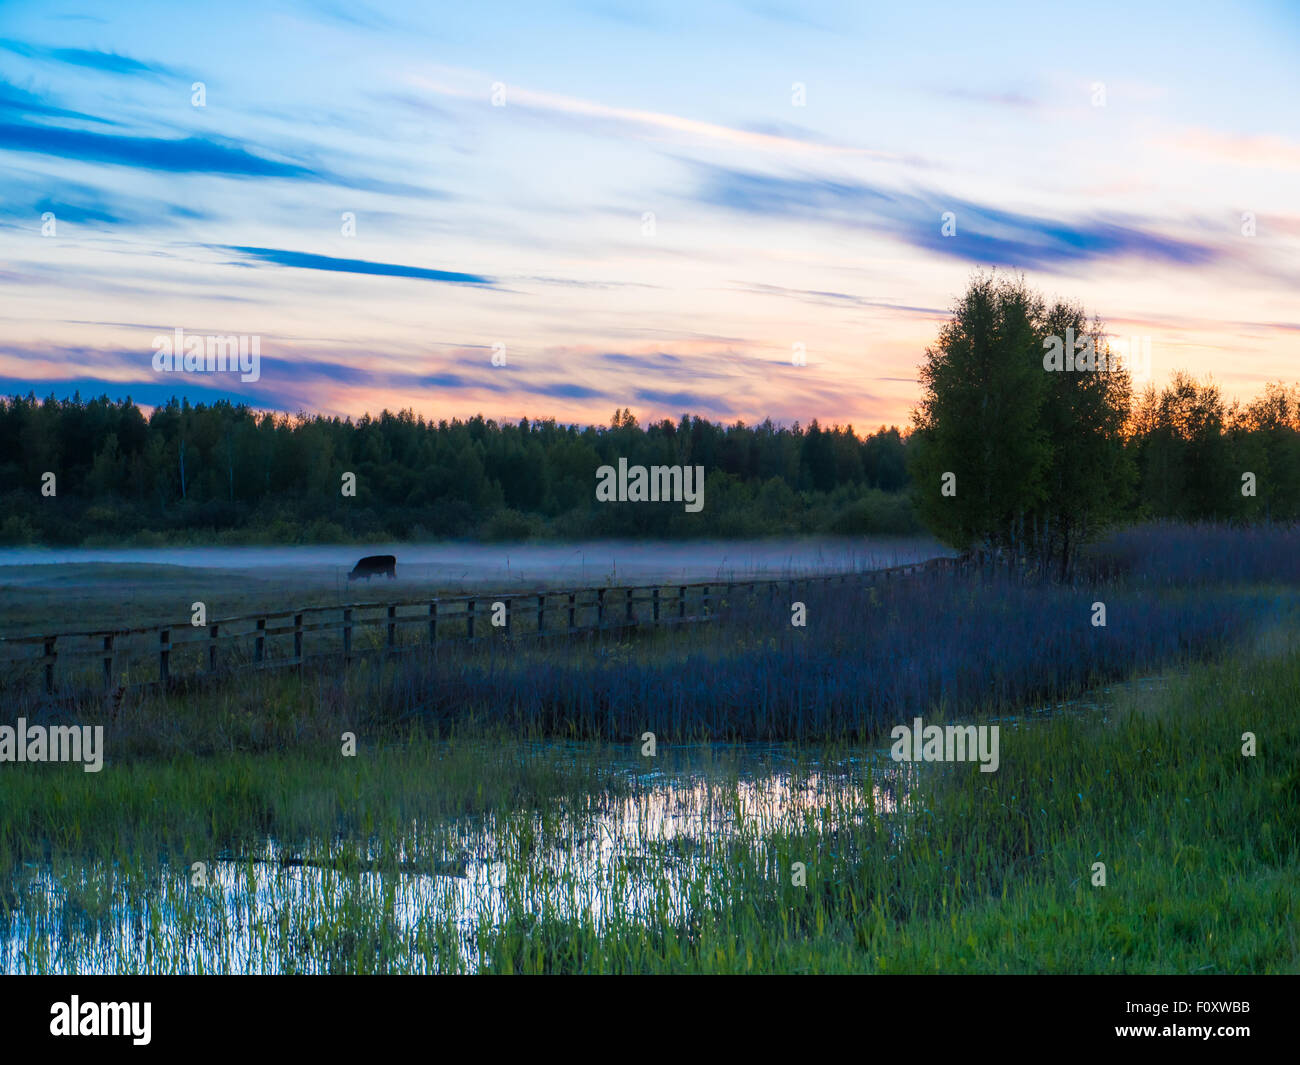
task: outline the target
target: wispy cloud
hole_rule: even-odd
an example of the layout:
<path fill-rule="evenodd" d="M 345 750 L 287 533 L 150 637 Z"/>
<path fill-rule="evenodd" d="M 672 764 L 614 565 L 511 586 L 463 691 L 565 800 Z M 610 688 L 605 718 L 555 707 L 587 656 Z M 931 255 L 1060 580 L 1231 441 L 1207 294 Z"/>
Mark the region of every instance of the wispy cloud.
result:
<path fill-rule="evenodd" d="M 0 47 L 15 54 L 30 58 L 49 60 L 108 73 L 132 76 L 160 77 L 165 76 L 180 76 L 174 69 L 161 64 L 144 62 L 121 54 L 90 49 L 49 47 L 6 38 L 0 40 Z"/>
<path fill-rule="evenodd" d="M 683 390 L 675 391 L 642 388 L 635 391 L 634 398 L 639 402 L 653 404 L 686 413 L 705 412 L 720 416 L 730 415 L 734 409 L 730 401 L 725 398 L 696 391 Z"/>
<path fill-rule="evenodd" d="M 211 219 L 217 216 L 205 208 L 127 194 L 65 179 L 53 186 L 38 175 L 14 171 L 11 176 L 0 178 L 0 200 L 6 205 L 2 214 L 26 221 L 26 228 L 39 227 L 44 212 L 52 212 L 60 223 L 94 226 L 158 226 Z"/>
<path fill-rule="evenodd" d="M 971 262 L 1048 269 L 1066 264 L 1131 257 L 1183 265 L 1201 265 L 1215 261 L 1221 254 L 1211 246 L 1165 236 L 1152 229 L 1107 216 L 1067 220 L 1018 213 L 930 191 L 905 192 L 857 182 L 805 176 L 787 177 L 701 165 L 705 180 L 695 196 L 702 203 L 772 219 L 782 218 L 873 230 L 930 252 Z M 946 211 L 955 214 L 956 235 L 944 236 L 940 219 Z"/>
<path fill-rule="evenodd" d="M 64 400 L 78 393 L 83 399 L 105 395 L 111 400 L 123 400 L 129 398 L 135 403 L 146 406 L 161 406 L 173 398 L 187 398 L 192 402 L 214 403 L 224 401 L 234 404 L 245 404 L 259 409 L 284 410 L 289 408 L 274 394 L 264 390 L 241 391 L 224 388 L 222 379 L 206 380 L 190 378 L 181 386 L 169 381 L 149 382 L 132 381 L 126 383 L 85 376 L 57 379 L 34 380 L 30 377 L 23 378 L 0 376 L 0 394 L 9 395 L 35 394 L 40 399 L 51 395 Z"/>
<path fill-rule="evenodd" d="M 161 173 L 222 175 L 237 178 L 258 178 L 316 182 L 365 191 L 423 199 L 442 199 L 446 196 L 438 191 L 385 179 L 351 176 L 317 166 L 310 166 L 253 152 L 239 142 L 208 135 L 179 138 L 111 134 L 73 129 L 27 121 L 0 122 L 0 151 L 14 151 L 63 158 L 79 162 L 108 164 Z M 28 112 L 21 97 L 4 96 L 5 86 L 0 83 L 0 112 L 7 98 L 18 105 L 17 110 Z M 93 116 L 74 116 L 89 119 Z"/>
<path fill-rule="evenodd" d="M 918 306 L 834 291 L 796 289 L 767 284 L 737 284 L 736 288 L 755 293 L 793 299 L 815 305 L 848 305 L 892 311 L 911 316 L 946 317 L 949 312 L 941 308 Z"/>
<path fill-rule="evenodd" d="M 256 261 L 289 268 L 401 278 L 492 287 L 495 283 L 489 278 L 474 274 L 371 261 L 339 258 L 289 250 L 243 246 L 215 245 Z"/>
<path fill-rule="evenodd" d="M 115 122 L 88 114 L 55 106 L 36 94 L 0 78 L 0 112 L 10 112 L 16 114 L 89 121 L 107 125 L 118 125 Z"/>
<path fill-rule="evenodd" d="M 965 102 L 1024 110 L 1040 107 L 1040 99 L 1015 90 L 979 90 L 963 88 L 945 88 L 937 91 L 941 96 Z"/>
<path fill-rule="evenodd" d="M 652 110 L 613 106 L 579 98 L 507 85 L 506 92 L 509 106 L 537 112 L 617 124 L 642 137 L 658 140 L 666 139 L 770 152 L 805 157 L 810 154 L 898 160 L 895 154 L 868 148 L 847 146 L 802 136 L 790 136 L 734 127 Z M 409 81 L 418 88 L 441 95 L 466 99 L 489 99 L 482 91 L 452 85 L 422 76 L 414 76 Z"/>
<path fill-rule="evenodd" d="M 1235 135 L 1207 129 L 1195 128 L 1164 138 L 1162 143 L 1169 147 L 1215 162 L 1232 165 L 1293 171 L 1300 170 L 1300 142 L 1275 135 Z"/>
<path fill-rule="evenodd" d="M 171 173 L 204 173 L 246 177 L 267 177 L 305 180 L 327 180 L 325 173 L 292 163 L 275 160 L 253 154 L 237 144 L 209 137 L 191 137 L 179 139 L 114 135 L 35 124 L 0 123 L 0 150 L 36 153 L 86 162 L 105 163 Z"/>

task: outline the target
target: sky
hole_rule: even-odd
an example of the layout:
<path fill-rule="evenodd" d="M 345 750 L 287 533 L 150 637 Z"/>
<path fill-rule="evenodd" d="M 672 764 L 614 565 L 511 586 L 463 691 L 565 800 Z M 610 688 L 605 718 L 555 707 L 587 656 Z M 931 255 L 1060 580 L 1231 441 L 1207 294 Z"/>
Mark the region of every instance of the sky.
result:
<path fill-rule="evenodd" d="M 154 406 L 172 395 L 350 416 L 409 408 L 427 417 L 551 418 L 600 424 L 624 406 L 644 421 L 689 413 L 724 422 L 905 424 L 918 397 L 917 366 L 976 269 L 1022 272 L 1033 287 L 1099 314 L 1118 343 L 1148 337 L 1152 381 L 1184 369 L 1246 400 L 1271 380 L 1300 380 L 1300 3 L 1054 4 L 713 2 L 464 3 L 290 0 L 204 4 L 0 0 L 0 394 L 108 395 Z M 158 370 L 157 345 L 179 328 L 188 336 L 256 336 L 261 357 L 255 381 L 232 372 Z"/>

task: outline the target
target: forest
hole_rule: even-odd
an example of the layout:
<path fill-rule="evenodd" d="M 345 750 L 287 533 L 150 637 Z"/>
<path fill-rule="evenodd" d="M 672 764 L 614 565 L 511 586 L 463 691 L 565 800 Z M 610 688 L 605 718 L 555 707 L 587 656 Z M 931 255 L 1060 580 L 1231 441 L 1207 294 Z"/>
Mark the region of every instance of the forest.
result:
<path fill-rule="evenodd" d="M 0 397 L 0 542 L 7 544 L 291 543 L 439 539 L 518 540 L 539 537 L 739 537 L 814 534 L 910 535 L 936 523 L 925 512 L 931 483 L 920 431 L 887 426 L 861 436 L 852 426 L 719 424 L 689 415 L 642 425 L 628 409 L 616 411 L 608 426 L 561 425 L 553 420 L 429 420 L 408 410 L 352 419 L 266 412 L 221 402 L 193 405 L 181 398 L 147 411 L 127 400 L 38 397 Z M 1293 520 L 1300 516 L 1300 387 L 1274 383 L 1245 403 L 1227 400 L 1216 385 L 1178 373 L 1164 386 L 1125 396 L 1114 447 L 1101 454 L 1053 429 L 1038 427 L 1052 457 L 1031 460 L 1056 475 L 1096 473 L 1104 501 L 1096 523 L 1164 518 L 1188 521 Z M 596 470 L 621 458 L 632 464 L 703 465 L 707 504 L 699 514 L 679 506 L 596 502 Z M 340 491 L 346 472 L 356 474 L 355 498 Z M 1011 432 L 1028 434 L 1035 426 L 1023 418 Z M 1015 441 L 996 441 L 999 452 L 1012 452 Z M 1242 490 L 1248 472 L 1254 495 Z"/>

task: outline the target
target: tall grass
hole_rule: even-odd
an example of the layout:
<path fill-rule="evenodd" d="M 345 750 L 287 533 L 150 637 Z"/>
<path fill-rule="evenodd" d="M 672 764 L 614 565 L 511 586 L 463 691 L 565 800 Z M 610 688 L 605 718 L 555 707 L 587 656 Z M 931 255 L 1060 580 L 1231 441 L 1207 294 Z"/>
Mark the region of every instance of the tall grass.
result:
<path fill-rule="evenodd" d="M 491 850 L 471 855 L 478 873 L 463 879 L 329 869 L 266 869 L 251 851 L 212 866 L 213 885 L 199 891 L 189 884 L 190 848 L 161 864 L 143 856 L 129 832 L 167 815 L 146 805 L 105 820 L 93 862 L 71 856 L 61 838 L 47 867 L 10 871 L 0 911 L 4 966 L 25 971 L 226 972 L 1149 972 L 1296 972 L 1300 965 L 1294 886 L 1300 873 L 1300 718 L 1300 642 L 1293 633 L 1267 650 L 1166 676 L 1158 686 L 1124 688 L 1101 713 L 1053 716 L 1004 734 L 1000 770 L 988 776 L 972 765 L 931 766 L 908 781 L 905 802 L 891 806 L 883 777 L 849 748 L 836 745 L 785 767 L 786 803 L 755 806 L 747 776 L 726 768 L 704 788 L 641 781 L 619 801 L 599 795 L 560 797 L 532 810 L 490 810 L 478 831 L 446 822 L 405 822 L 408 786 L 371 793 L 354 808 L 368 852 L 397 854 L 474 839 Z M 811 787 L 835 760 L 850 768 L 838 790 Z M 1244 730 L 1260 739 L 1256 757 L 1241 754 Z M 665 812 L 676 819 L 673 833 L 648 830 Z M 807 869 L 807 886 L 791 882 L 796 861 Z M 1097 861 L 1106 864 L 1105 887 L 1092 882 Z M 248 801 L 227 793 L 213 805 Z"/>
<path fill-rule="evenodd" d="M 106 725 L 106 767 L 95 775 L 70 765 L 5 765 L 0 772 L 0 969 L 43 972 L 807 971 L 1268 972 L 1300 969 L 1294 894 L 1300 865 L 1300 653 L 1288 530 L 1224 539 L 1216 529 L 1176 534 L 1161 557 L 1161 530 L 1129 532 L 1095 548 L 1090 574 L 1073 587 L 947 574 L 883 585 L 802 591 L 808 626 L 791 626 L 790 597 L 727 605 L 709 625 L 639 636 L 439 650 L 425 659 L 331 671 L 250 675 L 224 686 L 77 704 L 11 703 L 5 718 Z M 999 772 L 982 775 L 972 764 L 920 767 L 905 776 L 870 750 L 892 723 L 1006 711 Z M 1022 708 L 1066 699 L 1112 679 L 1155 674 L 1153 685 L 1120 687 L 1085 713 L 1021 716 Z M 645 730 L 664 744 L 653 760 L 638 754 Z M 342 757 L 342 733 L 358 735 L 357 757 Z M 1258 755 L 1242 756 L 1243 732 L 1257 736 Z M 1096 861 L 1107 865 L 1106 887 L 1091 884 Z M 806 866 L 807 886 L 791 883 L 794 862 Z M 743 749 L 685 743 L 750 740 Z M 1106 626 L 1092 625 L 1096 602 L 1106 604 Z M 211 882 L 195 886 L 194 863 L 203 863 Z"/>
<path fill-rule="evenodd" d="M 1164 586 L 1197 587 L 1213 584 L 1275 584 L 1300 585 L 1300 526 L 1230 526 L 1219 524 L 1152 523 L 1118 531 L 1084 552 L 1083 569 L 1096 577 L 1102 575 L 1121 576 L 1140 586 Z"/>
<path fill-rule="evenodd" d="M 1251 627 L 1282 615 L 1287 605 L 1273 593 L 1245 594 L 1228 588 L 1194 595 L 1112 581 L 1087 587 L 1030 586 L 1006 577 L 966 578 L 951 573 L 862 588 L 816 588 L 795 593 L 806 609 L 807 627 L 794 627 L 789 596 L 728 612 L 717 626 L 675 655 L 615 654 L 594 658 L 583 646 L 558 646 L 544 656 L 500 657 L 490 663 L 445 657 L 413 663 L 389 689 L 420 709 L 425 721 L 446 728 L 472 713 L 497 726 L 546 735 L 625 740 L 648 729 L 673 740 L 804 740 L 829 737 L 862 739 L 915 714 L 987 711 L 1070 697 L 1102 681 L 1195 660 L 1232 644 Z M 1095 603 L 1105 604 L 1105 626 L 1093 625 Z"/>
<path fill-rule="evenodd" d="M 581 919 L 539 920 L 537 905 L 486 936 L 482 948 L 487 969 L 516 972 L 806 972 L 1259 973 L 1300 971 L 1300 937 L 1295 888 L 1300 878 L 1300 645 L 1293 635 L 1287 651 L 1198 666 L 1154 690 L 1124 692 L 1107 715 L 1061 716 L 1006 737 L 1000 771 L 986 777 L 967 764 L 922 777 L 911 797 L 914 823 L 900 844 L 885 819 L 854 821 L 833 810 L 815 823 L 736 841 L 706 869 L 685 870 L 666 897 L 694 900 L 684 913 L 667 907 L 651 922 L 628 922 L 600 933 Z M 1243 730 L 1262 738 L 1257 756 L 1242 756 Z M 807 866 L 807 887 L 791 883 L 795 860 Z M 1106 865 L 1106 886 L 1094 885 L 1096 862 Z"/>

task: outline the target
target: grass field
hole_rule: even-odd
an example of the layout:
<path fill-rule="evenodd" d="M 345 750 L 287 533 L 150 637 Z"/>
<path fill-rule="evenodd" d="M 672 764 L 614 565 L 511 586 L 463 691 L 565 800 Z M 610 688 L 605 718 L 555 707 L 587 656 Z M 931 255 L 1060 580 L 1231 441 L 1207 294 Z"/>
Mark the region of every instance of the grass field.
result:
<path fill-rule="evenodd" d="M 0 766 L 0 969 L 39 972 L 782 971 L 925 972 L 1300 972 L 1295 885 L 1300 882 L 1300 617 L 1290 573 L 1275 560 L 1294 552 L 1293 532 L 1251 540 L 1203 536 L 1184 545 L 1202 561 L 1189 577 L 1176 544 L 1153 557 L 1139 536 L 1097 555 L 1099 577 L 1076 589 L 950 578 L 809 599 L 809 632 L 789 626 L 788 604 L 695 631 L 460 655 L 353 670 L 261 675 L 206 689 L 55 707 L 33 700 L 10 703 L 3 718 L 104 726 L 105 768 L 33 763 Z M 997 773 L 966 763 L 897 764 L 887 756 L 889 726 L 912 717 L 997 724 L 1003 733 Z M 1110 607 L 1109 633 L 1086 620 L 1098 594 Z"/>
<path fill-rule="evenodd" d="M 495 545 L 378 545 L 371 547 L 198 548 L 72 552 L 0 549 L 0 636 L 154 626 L 188 621 L 193 601 L 203 601 L 211 618 L 383 599 L 402 600 L 485 591 L 505 592 L 735 579 L 741 581 L 781 575 L 882 568 L 921 561 L 951 553 L 928 537 L 842 538 L 789 538 L 732 543 L 711 541 Z M 346 581 L 352 562 L 366 553 L 396 553 L 397 580 Z M 108 560 L 82 557 L 87 554 L 111 556 Z"/>
<path fill-rule="evenodd" d="M 401 582 L 338 583 L 332 575 L 313 575 L 304 571 L 288 572 L 270 568 L 247 571 L 147 563 L 67 563 L 7 566 L 0 570 L 0 592 L 5 606 L 0 618 L 0 636 L 143 627 L 187 621 L 194 601 L 204 602 L 213 617 L 237 616 L 265 610 L 286 610 L 298 607 L 329 606 L 361 599 L 377 599 L 387 596 L 415 599 L 460 591 L 460 585 L 405 576 Z"/>

